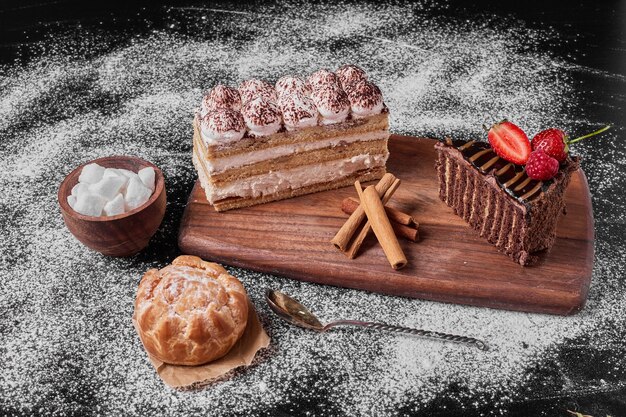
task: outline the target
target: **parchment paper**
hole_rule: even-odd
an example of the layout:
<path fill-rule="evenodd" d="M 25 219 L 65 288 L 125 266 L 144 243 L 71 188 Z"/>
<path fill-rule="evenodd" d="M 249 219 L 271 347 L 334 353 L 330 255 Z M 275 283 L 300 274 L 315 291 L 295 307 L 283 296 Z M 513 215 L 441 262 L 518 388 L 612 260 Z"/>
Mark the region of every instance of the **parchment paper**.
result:
<path fill-rule="evenodd" d="M 269 346 L 270 339 L 262 327 L 253 304 L 248 299 L 249 309 L 248 322 L 243 334 L 239 340 L 227 354 L 221 358 L 203 365 L 195 366 L 182 366 L 163 363 L 146 352 L 157 373 L 166 384 L 174 388 L 188 388 L 199 387 L 219 378 L 236 368 L 250 365 L 258 351 Z M 137 331 L 137 323 L 133 318 L 133 325 Z"/>

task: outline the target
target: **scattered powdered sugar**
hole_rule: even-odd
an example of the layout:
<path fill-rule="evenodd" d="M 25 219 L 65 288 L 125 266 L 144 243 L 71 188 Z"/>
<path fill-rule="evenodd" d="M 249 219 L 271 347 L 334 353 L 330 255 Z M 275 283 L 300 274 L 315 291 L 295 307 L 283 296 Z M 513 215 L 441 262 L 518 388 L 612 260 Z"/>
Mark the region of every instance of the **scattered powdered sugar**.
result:
<path fill-rule="evenodd" d="M 476 410 L 488 403 L 503 406 L 526 397 L 531 368 L 552 356 L 559 345 L 602 329 L 626 309 L 623 284 L 618 279 L 626 262 L 625 242 L 608 239 L 610 226 L 623 224 L 626 205 L 623 195 L 624 180 L 607 175 L 626 167 L 626 155 L 614 145 L 608 147 L 611 158 L 603 161 L 586 146 L 580 146 L 595 194 L 596 214 L 605 214 L 598 226 L 597 259 L 589 302 L 583 312 L 571 317 L 517 313 L 414 300 L 309 284 L 233 268 L 228 269 L 245 284 L 273 341 L 253 366 L 198 392 L 178 392 L 164 386 L 149 363 L 131 323 L 135 291 L 143 271 L 163 266 L 177 255 L 176 236 L 182 210 L 196 176 L 191 163 L 192 118 L 203 92 L 218 82 L 233 85 L 246 78 L 264 78 L 271 82 L 288 73 L 306 75 L 321 67 L 336 68 L 345 62 L 360 65 L 381 88 L 390 111 L 393 132 L 432 136 L 481 134 L 481 125 L 507 116 L 531 133 L 552 125 L 572 130 L 591 127 L 578 112 L 571 74 L 581 68 L 538 50 L 539 44 L 558 35 L 517 26 L 514 30 L 483 17 L 479 23 L 439 18 L 428 3 L 409 7 L 335 3 L 331 6 L 307 6 L 294 2 L 277 9 L 269 6 L 232 11 L 195 8 L 170 9 L 171 26 L 194 27 L 194 36 L 162 31 L 131 40 L 117 49 L 88 58 L 72 54 L 72 37 L 45 42 L 46 54 L 22 67 L 3 69 L 0 75 L 1 186 L 5 196 L 0 205 L 1 250 L 0 311 L 0 359 L 5 366 L 0 378 L 1 408 L 18 413 L 169 415 L 223 411 L 235 414 L 290 414 L 300 407 L 313 415 L 378 415 L 395 410 L 418 411 L 444 396 Z M 131 259 L 111 259 L 87 250 L 67 232 L 57 206 L 56 191 L 65 174 L 84 161 L 113 154 L 136 155 L 156 163 L 165 173 L 169 205 L 162 229 L 143 253 Z M 340 318 L 372 320 L 479 337 L 491 343 L 490 351 L 384 333 L 345 329 L 320 334 L 291 327 L 275 318 L 262 300 L 265 287 L 279 288 L 305 302 L 324 321 Z M 590 346 L 602 348 L 620 339 L 606 335 L 591 338 Z"/>

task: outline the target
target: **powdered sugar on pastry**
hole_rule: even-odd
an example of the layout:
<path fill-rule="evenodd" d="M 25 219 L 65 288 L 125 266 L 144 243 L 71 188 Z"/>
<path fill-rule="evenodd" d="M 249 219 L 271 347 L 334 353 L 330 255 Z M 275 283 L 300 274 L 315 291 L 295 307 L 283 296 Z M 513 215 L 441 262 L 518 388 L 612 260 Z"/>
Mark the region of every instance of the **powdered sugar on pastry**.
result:
<path fill-rule="evenodd" d="M 137 324 L 139 334 L 146 350 L 156 358 L 166 363 L 181 365 L 198 365 L 217 359 L 226 354 L 241 336 L 245 330 L 248 314 L 247 294 L 239 281 L 230 275 L 219 265 L 203 261 L 195 256 L 180 256 L 169 265 L 160 270 L 152 269 L 145 273 L 139 285 L 135 302 L 134 318 Z"/>

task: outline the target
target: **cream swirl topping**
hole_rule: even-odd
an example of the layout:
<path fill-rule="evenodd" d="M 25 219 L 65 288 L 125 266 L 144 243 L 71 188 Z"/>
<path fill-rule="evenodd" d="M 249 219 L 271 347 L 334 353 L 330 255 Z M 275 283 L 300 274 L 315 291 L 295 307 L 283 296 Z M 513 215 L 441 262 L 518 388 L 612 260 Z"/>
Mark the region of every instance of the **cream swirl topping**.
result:
<path fill-rule="evenodd" d="M 384 106 L 382 93 L 376 85 L 366 80 L 363 80 L 353 85 L 348 94 L 352 114 L 354 118 L 362 118 L 381 113 Z"/>
<path fill-rule="evenodd" d="M 309 76 L 307 80 L 313 91 L 327 86 L 332 85 L 340 86 L 339 79 L 335 73 L 327 69 L 320 69 Z"/>
<path fill-rule="evenodd" d="M 203 98 L 201 105 L 201 115 L 204 116 L 211 111 L 221 108 L 231 109 L 238 111 L 241 109 L 241 98 L 237 89 L 219 84 L 210 90 Z"/>
<path fill-rule="evenodd" d="M 238 90 L 240 94 L 242 104 L 244 105 L 248 102 L 259 97 L 263 98 L 267 101 L 275 102 L 279 99 L 277 93 L 274 87 L 270 84 L 262 80 L 256 79 L 250 79 L 242 82 L 239 86 Z"/>
<path fill-rule="evenodd" d="M 322 117 L 321 122 L 323 125 L 338 123 L 344 121 L 348 116 L 350 112 L 350 102 L 345 92 L 337 85 L 330 84 L 313 91 L 311 97 L 319 112 Z"/>
<path fill-rule="evenodd" d="M 293 94 L 285 94 L 281 96 L 279 102 L 283 117 L 283 119 L 286 129 L 290 131 L 301 128 L 307 127 L 316 126 L 318 122 L 318 111 L 316 106 L 312 99 L 305 95 L 300 93 L 295 93 Z"/>
<path fill-rule="evenodd" d="M 232 142 L 240 139 L 245 135 L 246 126 L 241 113 L 235 110 L 222 108 L 210 112 L 200 119 L 200 129 L 202 137 L 207 144 L 212 144 L 218 142 Z"/>
<path fill-rule="evenodd" d="M 284 95 L 299 94 L 307 96 L 311 96 L 310 95 L 312 91 L 311 87 L 308 82 L 301 78 L 296 76 L 288 75 L 280 78 L 277 82 L 275 86 L 279 98 Z"/>
<path fill-rule="evenodd" d="M 349 87 L 353 85 L 362 80 L 367 80 L 367 76 L 364 70 L 357 66 L 356 65 L 346 64 L 337 69 L 336 74 L 342 87 L 347 93 L 349 88 Z"/>
<path fill-rule="evenodd" d="M 248 128 L 251 135 L 258 136 L 265 136 L 273 134 L 280 130 L 282 122 L 282 116 L 279 107 L 275 102 L 269 101 L 261 97 L 257 97 L 243 105 L 242 112 L 243 118 Z"/>

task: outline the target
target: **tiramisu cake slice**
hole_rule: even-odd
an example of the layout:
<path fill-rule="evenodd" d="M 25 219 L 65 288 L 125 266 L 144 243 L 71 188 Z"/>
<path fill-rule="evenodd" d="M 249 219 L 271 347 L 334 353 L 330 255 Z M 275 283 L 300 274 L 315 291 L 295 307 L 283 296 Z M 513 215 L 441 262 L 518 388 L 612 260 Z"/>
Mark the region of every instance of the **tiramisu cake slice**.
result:
<path fill-rule="evenodd" d="M 194 121 L 194 145 L 193 160 L 208 201 L 218 212 L 351 185 L 357 180 L 366 181 L 380 178 L 385 172 L 385 166 L 388 155 L 387 142 L 389 135 L 388 111 L 379 88 L 369 80 L 363 70 L 353 65 L 344 65 L 335 72 L 322 69 L 305 79 L 295 76 L 284 76 L 278 80 L 275 87 L 264 81 L 252 79 L 242 82 L 238 89 L 221 85 L 216 86 L 205 95 Z"/>
<path fill-rule="evenodd" d="M 555 243 L 557 222 L 564 209 L 564 195 L 572 173 L 580 167 L 578 157 L 569 157 L 561 142 L 559 154 L 554 154 L 553 149 L 542 149 L 543 145 L 538 146 L 537 135 L 531 143 L 521 129 L 507 121 L 494 125 L 489 131 L 490 144 L 485 142 L 448 139 L 435 145 L 438 155 L 436 165 L 439 181 L 439 197 L 484 238 L 521 265 L 528 265 L 537 261 L 539 252 L 550 248 Z M 546 152 L 553 152 L 553 156 Z"/>

